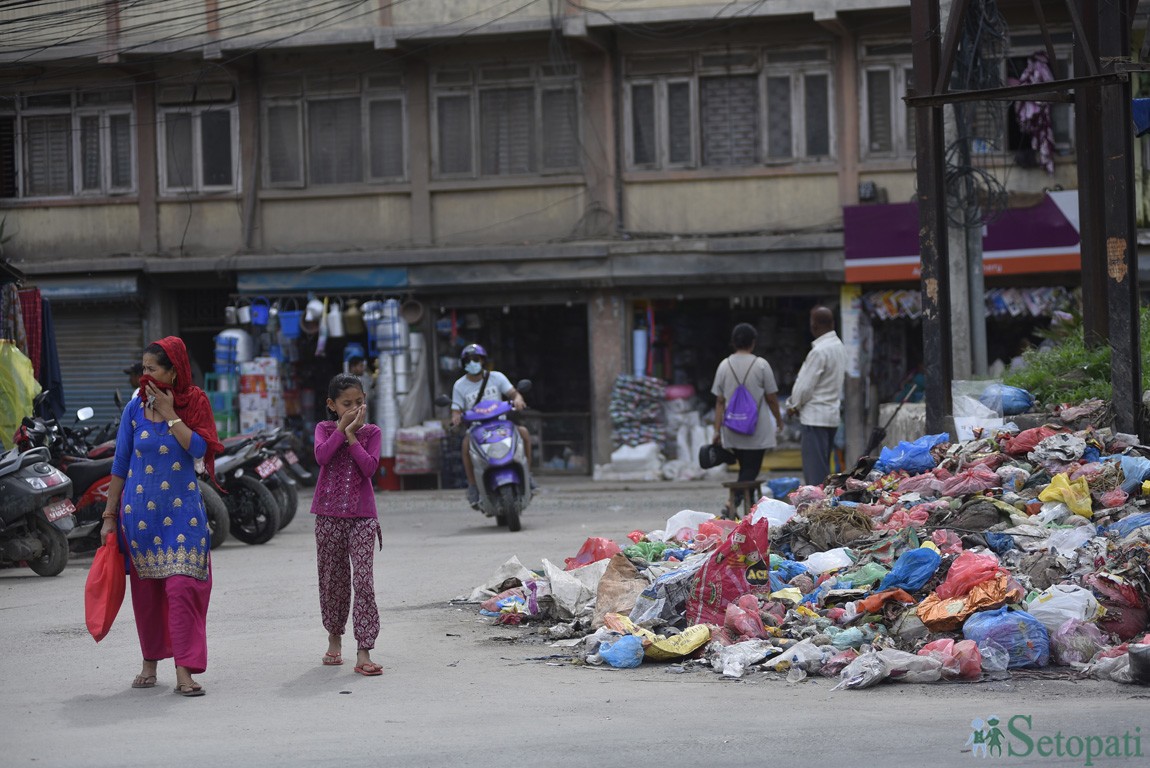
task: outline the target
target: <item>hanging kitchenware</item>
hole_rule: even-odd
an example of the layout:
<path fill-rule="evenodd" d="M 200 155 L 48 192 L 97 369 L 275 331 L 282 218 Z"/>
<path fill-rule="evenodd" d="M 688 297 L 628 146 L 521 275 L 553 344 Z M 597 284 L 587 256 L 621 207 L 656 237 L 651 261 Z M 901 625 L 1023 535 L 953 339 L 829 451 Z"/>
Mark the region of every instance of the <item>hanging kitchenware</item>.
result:
<path fill-rule="evenodd" d="M 241 325 L 251 325 L 251 311 L 250 302 L 245 298 L 240 297 L 237 307 L 237 322 Z"/>
<path fill-rule="evenodd" d="M 301 332 L 301 320 L 304 312 L 298 308 L 298 303 L 295 298 L 290 297 L 285 299 L 279 313 L 280 332 L 285 338 L 294 339 L 299 337 Z"/>
<path fill-rule="evenodd" d="M 327 330 L 329 338 L 341 338 L 345 335 L 343 321 L 342 305 L 338 299 L 334 299 L 330 301 L 330 307 L 327 314 Z"/>
<path fill-rule="evenodd" d="M 347 335 L 354 336 L 364 334 L 366 330 L 362 313 L 356 299 L 349 299 L 347 302 L 347 307 L 343 312 L 343 329 Z"/>
<path fill-rule="evenodd" d="M 234 302 L 224 307 L 225 321 L 225 325 L 230 326 L 235 326 L 237 323 L 237 308 Z"/>
<path fill-rule="evenodd" d="M 263 327 L 268 325 L 270 306 L 268 299 L 263 296 L 252 297 L 250 304 L 251 325 Z"/>
<path fill-rule="evenodd" d="M 317 298 L 313 295 L 309 294 L 309 299 L 306 304 L 305 320 L 309 322 L 313 322 L 321 320 L 324 316 L 325 308 L 325 303 Z"/>

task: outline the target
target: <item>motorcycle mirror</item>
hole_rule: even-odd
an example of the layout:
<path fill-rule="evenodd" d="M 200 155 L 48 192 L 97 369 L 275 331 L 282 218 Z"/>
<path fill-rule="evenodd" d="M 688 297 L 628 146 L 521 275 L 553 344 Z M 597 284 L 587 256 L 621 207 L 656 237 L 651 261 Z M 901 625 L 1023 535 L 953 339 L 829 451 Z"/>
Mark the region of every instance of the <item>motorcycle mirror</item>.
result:
<path fill-rule="evenodd" d="M 516 385 L 516 390 L 521 394 L 528 392 L 532 389 L 533 385 L 530 379 L 521 379 Z"/>
<path fill-rule="evenodd" d="M 76 418 L 78 422 L 86 421 L 94 416 L 94 409 L 91 407 L 83 407 L 78 410 L 76 414 Z"/>
<path fill-rule="evenodd" d="M 436 406 L 443 407 L 450 406 L 452 400 L 446 395 L 441 394 L 435 398 L 434 402 Z"/>

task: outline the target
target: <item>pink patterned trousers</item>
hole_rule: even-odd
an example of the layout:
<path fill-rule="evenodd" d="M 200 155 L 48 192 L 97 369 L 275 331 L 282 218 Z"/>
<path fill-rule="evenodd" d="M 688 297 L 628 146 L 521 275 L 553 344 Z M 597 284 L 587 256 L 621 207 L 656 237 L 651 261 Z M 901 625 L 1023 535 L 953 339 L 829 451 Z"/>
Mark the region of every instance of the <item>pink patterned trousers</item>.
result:
<path fill-rule="evenodd" d="M 373 571 L 374 550 L 379 526 L 377 518 L 346 518 L 316 515 L 315 526 L 320 603 L 323 625 L 330 634 L 343 636 L 350 611 L 352 615 L 353 632 L 359 649 L 373 649 L 380 627 L 379 609 L 375 601 Z"/>

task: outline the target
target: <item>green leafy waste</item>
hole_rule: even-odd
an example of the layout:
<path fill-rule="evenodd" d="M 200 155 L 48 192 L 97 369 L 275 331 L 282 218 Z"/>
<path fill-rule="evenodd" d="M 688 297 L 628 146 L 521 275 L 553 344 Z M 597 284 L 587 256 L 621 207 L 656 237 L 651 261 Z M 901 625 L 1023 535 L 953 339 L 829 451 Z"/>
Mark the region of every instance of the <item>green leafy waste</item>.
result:
<path fill-rule="evenodd" d="M 1022 366 L 1004 375 L 1004 383 L 1025 389 L 1034 395 L 1039 405 L 1052 406 L 1061 403 L 1075 403 L 1094 398 L 1110 401 L 1112 393 L 1109 344 L 1090 349 L 1085 346 L 1081 318 L 1076 316 L 1075 321 L 1049 333 L 1048 339 L 1054 343 L 1046 348 L 1028 350 L 1022 354 Z M 1147 358 L 1150 353 L 1150 309 L 1143 307 L 1140 311 L 1140 339 L 1142 367 L 1142 392 L 1150 388 L 1150 373 Z"/>

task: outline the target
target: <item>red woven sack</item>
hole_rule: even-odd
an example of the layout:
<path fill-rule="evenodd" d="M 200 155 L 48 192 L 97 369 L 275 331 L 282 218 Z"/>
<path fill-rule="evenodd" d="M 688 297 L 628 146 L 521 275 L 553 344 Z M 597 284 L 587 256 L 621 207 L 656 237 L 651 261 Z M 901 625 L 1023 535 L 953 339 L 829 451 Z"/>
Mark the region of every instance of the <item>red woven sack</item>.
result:
<path fill-rule="evenodd" d="M 87 577 L 84 595 L 86 626 L 97 643 L 108 634 L 123 601 L 126 587 L 126 578 L 124 557 L 119 550 L 116 532 L 109 532 L 105 545 L 98 549 Z"/>

